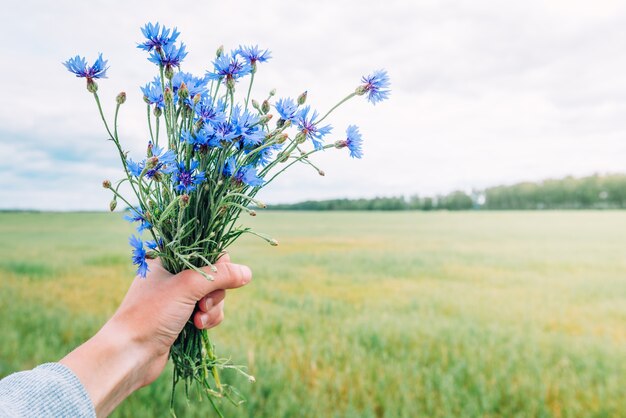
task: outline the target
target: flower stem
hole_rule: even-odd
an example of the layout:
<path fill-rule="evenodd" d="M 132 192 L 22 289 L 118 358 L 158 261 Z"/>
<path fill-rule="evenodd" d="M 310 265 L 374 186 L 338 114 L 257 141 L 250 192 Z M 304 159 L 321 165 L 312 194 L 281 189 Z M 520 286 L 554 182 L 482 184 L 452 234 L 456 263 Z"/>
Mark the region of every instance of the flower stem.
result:
<path fill-rule="evenodd" d="M 347 96 L 334 106 L 320 119 L 315 122 L 315 124 L 318 124 L 334 111 L 334 110 L 347 101 L 353 97 L 357 94 L 353 92 Z"/>

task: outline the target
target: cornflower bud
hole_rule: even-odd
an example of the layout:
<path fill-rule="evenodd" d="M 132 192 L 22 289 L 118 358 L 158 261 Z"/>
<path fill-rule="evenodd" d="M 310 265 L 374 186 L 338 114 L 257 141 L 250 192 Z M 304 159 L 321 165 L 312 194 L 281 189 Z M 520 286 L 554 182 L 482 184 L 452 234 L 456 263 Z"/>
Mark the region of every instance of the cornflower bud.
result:
<path fill-rule="evenodd" d="M 264 100 L 262 104 L 262 105 L 261 109 L 263 113 L 265 113 L 269 112 L 270 108 L 270 105 L 268 101 L 266 100 Z"/>
<path fill-rule="evenodd" d="M 355 94 L 360 96 L 365 94 L 367 91 L 366 87 L 362 85 L 355 89 Z"/>
<path fill-rule="evenodd" d="M 269 242 L 271 246 L 278 246 L 279 244 L 277 240 L 272 238 L 267 242 Z"/>
<path fill-rule="evenodd" d="M 298 105 L 302 105 L 306 102 L 307 96 L 307 90 L 300 95 L 298 96 L 297 101 Z"/>
<path fill-rule="evenodd" d="M 216 51 L 216 57 L 218 58 L 223 55 L 224 51 L 224 46 L 222 45 L 220 45 Z"/>
<path fill-rule="evenodd" d="M 190 196 L 188 194 L 184 194 L 180 196 L 180 206 L 183 208 L 189 205 Z"/>
<path fill-rule="evenodd" d="M 91 79 L 88 78 L 87 81 L 87 90 L 92 93 L 96 93 L 98 89 L 98 86 L 96 82 Z"/>
<path fill-rule="evenodd" d="M 325 172 L 322 170 L 318 169 L 318 174 L 321 176 L 325 176 Z"/>
<path fill-rule="evenodd" d="M 189 98 L 189 91 L 185 83 L 183 81 L 179 87 L 178 94 L 181 99 L 186 99 L 188 96 Z"/>
<path fill-rule="evenodd" d="M 115 209 L 117 205 L 117 201 L 118 200 L 114 199 L 110 201 L 109 208 L 112 213 Z"/>
<path fill-rule="evenodd" d="M 273 115 L 271 114 L 267 114 L 265 115 L 259 119 L 259 123 L 262 124 L 266 124 L 272 119 Z"/>
<path fill-rule="evenodd" d="M 301 131 L 296 135 L 295 139 L 297 143 L 304 143 L 306 140 L 306 134 L 303 132 Z"/>
<path fill-rule="evenodd" d="M 162 111 L 159 107 L 155 107 L 153 111 L 154 116 L 157 118 L 158 118 L 162 115 Z"/>
<path fill-rule="evenodd" d="M 193 98 L 193 101 L 194 105 L 198 104 L 201 99 L 201 95 L 200 94 L 196 94 Z"/>
<path fill-rule="evenodd" d="M 261 111 L 258 101 L 257 101 L 254 99 L 251 100 L 251 101 L 253 108 L 254 108 L 258 111 L 261 112 Z"/>
<path fill-rule="evenodd" d="M 104 180 L 103 180 L 102 184 L 103 188 L 108 189 L 112 188 L 111 187 L 111 181 L 107 179 L 106 179 Z"/>
<path fill-rule="evenodd" d="M 118 105 L 125 103 L 126 99 L 126 93 L 124 92 L 120 92 L 116 97 L 116 101 Z"/>
<path fill-rule="evenodd" d="M 165 72 L 164 73 L 166 78 L 170 80 L 173 78 L 174 74 L 173 68 L 169 65 L 168 64 L 165 68 Z"/>
<path fill-rule="evenodd" d="M 148 157 L 152 157 L 153 155 L 152 148 L 153 150 L 153 145 L 151 141 L 149 141 L 147 148 L 147 155 Z"/>
<path fill-rule="evenodd" d="M 279 144 L 283 144 L 288 138 L 288 134 L 286 133 L 281 133 L 277 138 L 277 143 Z"/>
<path fill-rule="evenodd" d="M 167 86 L 164 92 L 164 101 L 167 103 L 172 103 L 173 101 L 173 94 L 170 88 L 168 87 Z"/>
<path fill-rule="evenodd" d="M 253 217 L 257 215 L 256 211 L 252 210 L 249 210 L 248 212 L 250 216 L 254 216 Z"/>
<path fill-rule="evenodd" d="M 270 89 L 269 96 L 271 97 L 275 95 L 276 94 L 276 90 L 274 87 L 271 91 Z"/>

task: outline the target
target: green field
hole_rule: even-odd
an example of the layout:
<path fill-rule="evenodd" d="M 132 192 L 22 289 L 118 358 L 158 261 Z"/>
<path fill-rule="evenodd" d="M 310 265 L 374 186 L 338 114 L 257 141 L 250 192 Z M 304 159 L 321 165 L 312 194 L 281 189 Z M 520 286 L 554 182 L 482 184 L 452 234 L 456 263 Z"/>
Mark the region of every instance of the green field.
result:
<path fill-rule="evenodd" d="M 234 261 L 251 265 L 256 279 L 244 289 L 228 293 L 224 324 L 211 332 L 221 354 L 231 354 L 234 361 L 248 364 L 258 383 L 238 382 L 249 402 L 237 408 L 225 407 L 228 417 L 615 417 L 626 415 L 626 212 L 599 212 L 350 213 L 266 213 L 244 220 L 260 231 L 273 234 L 282 244 L 275 248 L 251 237 L 241 241 L 231 252 Z M 44 362 L 55 361 L 92 334 L 114 310 L 133 277 L 126 240 L 131 228 L 118 214 L 23 214 L 0 214 L 0 376 Z M 154 384 L 137 392 L 116 411 L 115 417 L 168 416 L 170 369 Z M 210 404 L 178 402 L 179 416 L 210 416 Z"/>

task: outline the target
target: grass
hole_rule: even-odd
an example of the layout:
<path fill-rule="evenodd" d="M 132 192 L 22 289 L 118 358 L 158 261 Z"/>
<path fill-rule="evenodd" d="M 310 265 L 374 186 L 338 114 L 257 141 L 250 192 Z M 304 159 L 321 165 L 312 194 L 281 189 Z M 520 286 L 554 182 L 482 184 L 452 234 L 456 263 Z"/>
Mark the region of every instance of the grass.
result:
<path fill-rule="evenodd" d="M 225 322 L 212 333 L 220 352 L 248 365 L 258 382 L 254 384 L 238 381 L 248 402 L 238 408 L 225 407 L 228 416 L 273 417 L 619 417 L 626 408 L 626 212 L 350 213 L 292 213 L 270 212 L 244 220 L 260 231 L 272 233 L 282 244 L 275 248 L 251 237 L 243 240 L 230 252 L 236 261 L 252 266 L 256 279 L 246 289 L 228 293 Z M 99 328 L 119 303 L 132 277 L 126 240 L 131 228 L 115 214 L 72 214 L 0 213 L 0 336 L 0 376 L 60 358 Z M 113 415 L 119 417 L 168 416 L 170 369 L 156 383 L 135 393 Z M 180 402 L 180 416 L 207 416 L 211 407 L 205 402 Z"/>

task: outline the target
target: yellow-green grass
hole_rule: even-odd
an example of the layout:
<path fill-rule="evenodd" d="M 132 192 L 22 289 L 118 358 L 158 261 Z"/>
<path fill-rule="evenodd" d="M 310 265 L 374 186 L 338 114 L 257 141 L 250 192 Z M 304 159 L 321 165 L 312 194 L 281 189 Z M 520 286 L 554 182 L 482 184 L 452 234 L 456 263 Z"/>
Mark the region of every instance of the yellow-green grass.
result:
<path fill-rule="evenodd" d="M 626 414 L 626 212 L 351 213 L 300 213 L 266 212 L 242 221 L 281 240 L 276 249 L 255 238 L 245 238 L 230 251 L 234 260 L 252 266 L 255 280 L 244 289 L 228 293 L 225 322 L 212 333 L 219 352 L 247 365 L 258 380 L 254 385 L 230 375 L 225 379 L 236 382 L 248 401 L 238 408 L 223 405 L 228 416 L 275 417 L 614 417 Z M 58 359 L 97 330 L 119 303 L 132 277 L 126 238 L 132 229 L 116 214 L 22 214 L 0 214 L 0 376 Z M 156 383 L 137 392 L 114 413 L 119 417 L 168 416 L 171 370 L 167 371 Z M 208 402 L 186 404 L 181 391 L 177 407 L 180 416 L 211 416 Z"/>

